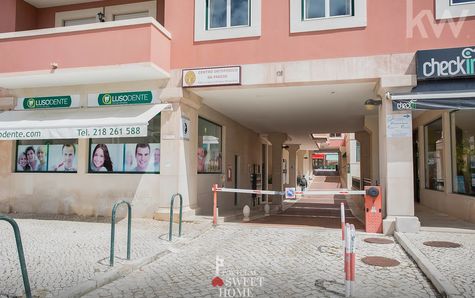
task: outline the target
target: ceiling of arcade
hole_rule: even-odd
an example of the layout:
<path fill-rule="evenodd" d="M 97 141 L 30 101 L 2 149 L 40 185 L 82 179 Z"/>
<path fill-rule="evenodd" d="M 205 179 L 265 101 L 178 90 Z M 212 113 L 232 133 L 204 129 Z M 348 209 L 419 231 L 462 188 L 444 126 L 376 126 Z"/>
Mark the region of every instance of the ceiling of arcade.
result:
<path fill-rule="evenodd" d="M 375 97 L 374 90 L 377 82 L 365 82 L 363 83 L 350 83 L 326 85 L 292 86 L 252 88 L 216 88 L 196 89 L 192 90 L 203 99 L 203 103 L 254 131 L 263 134 L 275 132 L 286 133 L 291 139 L 286 143 L 301 144 L 301 149 L 313 150 L 317 148 L 315 142 L 311 137 L 311 133 L 346 132 L 356 132 L 364 129 L 364 115 L 377 115 L 376 111 L 367 111 L 364 106 L 364 100 Z"/>

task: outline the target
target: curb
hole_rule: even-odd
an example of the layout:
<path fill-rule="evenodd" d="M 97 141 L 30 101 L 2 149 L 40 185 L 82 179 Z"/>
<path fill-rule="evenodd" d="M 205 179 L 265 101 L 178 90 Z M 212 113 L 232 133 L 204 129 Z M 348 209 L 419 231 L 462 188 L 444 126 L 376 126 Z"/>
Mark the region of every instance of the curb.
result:
<path fill-rule="evenodd" d="M 190 238 L 184 238 L 184 241 L 180 241 L 176 243 L 172 242 L 173 246 L 165 249 L 157 254 L 132 261 L 112 269 L 111 270 L 97 275 L 92 279 L 87 280 L 65 291 L 60 292 L 57 297 L 79 298 L 95 290 L 126 276 L 134 271 L 135 271 L 169 254 L 174 252 L 178 249 L 174 246 L 181 247 L 186 244 L 197 238 L 211 229 L 211 227 L 205 227 L 202 231 L 192 234 Z"/>
<path fill-rule="evenodd" d="M 167 249 L 158 254 L 140 259 L 123 265 L 119 267 L 114 268 L 107 272 L 102 273 L 97 275 L 94 279 L 90 279 L 66 291 L 61 292 L 57 297 L 65 297 L 78 298 L 83 296 L 94 290 L 125 276 L 138 269 L 153 262 L 162 257 L 172 252 L 171 250 Z"/>
<path fill-rule="evenodd" d="M 440 272 L 420 250 L 401 232 L 394 232 L 394 236 L 397 241 L 410 256 L 414 259 L 418 266 L 432 283 L 443 297 L 462 297 L 462 296 L 451 282 Z"/>

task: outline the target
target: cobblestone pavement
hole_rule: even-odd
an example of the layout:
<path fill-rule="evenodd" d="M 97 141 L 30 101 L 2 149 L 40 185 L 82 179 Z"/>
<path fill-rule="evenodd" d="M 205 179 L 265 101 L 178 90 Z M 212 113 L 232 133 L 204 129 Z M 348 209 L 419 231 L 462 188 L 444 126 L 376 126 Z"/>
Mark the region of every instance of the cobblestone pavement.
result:
<path fill-rule="evenodd" d="M 432 232 L 421 231 L 417 234 L 407 233 L 405 235 L 430 261 L 455 287 L 464 297 L 474 297 L 475 293 L 475 233 L 454 233 Z M 422 243 L 427 241 L 448 241 L 461 244 L 462 246 L 458 248 L 439 248 L 427 246 Z"/>
<path fill-rule="evenodd" d="M 56 296 L 63 291 L 68 289 L 109 270 L 109 255 L 111 227 L 110 223 L 75 222 L 71 221 L 20 219 L 16 219 L 20 228 L 29 278 L 33 294 L 42 297 Z M 9 224 L 0 221 L 0 297 L 21 296 L 24 292 L 23 284 L 13 232 Z M 142 219 L 136 219 L 132 224 L 131 260 L 136 260 L 143 257 L 154 255 L 169 248 L 171 244 L 167 241 L 168 223 Z M 116 225 L 115 256 L 116 267 L 126 263 L 126 249 L 127 221 L 123 220 Z M 210 227 L 210 223 L 183 223 L 184 238 L 190 238 L 193 234 Z M 177 223 L 173 227 L 178 228 Z"/>
<path fill-rule="evenodd" d="M 309 228 L 270 227 L 257 225 L 225 224 L 208 231 L 185 246 L 170 253 L 127 276 L 90 293 L 85 297 L 220 297 L 238 297 L 239 295 L 267 297 L 335 297 L 344 296 L 343 263 L 340 230 Z M 358 231 L 357 235 L 356 286 L 356 297 L 438 297 L 437 292 L 423 274 L 398 244 L 369 244 L 362 240 L 370 235 Z M 402 264 L 391 268 L 372 267 L 364 264 L 360 259 L 365 256 L 384 256 L 397 259 Z M 212 287 L 212 280 L 216 275 L 217 258 L 222 259 L 224 267 L 220 267 L 219 277 L 224 280 L 224 286 Z M 241 282 L 240 287 L 235 284 Z"/>

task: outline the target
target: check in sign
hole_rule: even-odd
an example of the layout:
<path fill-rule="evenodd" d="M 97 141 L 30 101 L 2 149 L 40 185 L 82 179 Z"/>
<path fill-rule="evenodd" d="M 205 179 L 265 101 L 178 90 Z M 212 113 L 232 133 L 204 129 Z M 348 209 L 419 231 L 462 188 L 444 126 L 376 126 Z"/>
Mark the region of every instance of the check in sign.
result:
<path fill-rule="evenodd" d="M 288 199 L 296 199 L 296 193 L 295 195 L 296 189 L 294 188 L 285 188 L 285 198 Z"/>

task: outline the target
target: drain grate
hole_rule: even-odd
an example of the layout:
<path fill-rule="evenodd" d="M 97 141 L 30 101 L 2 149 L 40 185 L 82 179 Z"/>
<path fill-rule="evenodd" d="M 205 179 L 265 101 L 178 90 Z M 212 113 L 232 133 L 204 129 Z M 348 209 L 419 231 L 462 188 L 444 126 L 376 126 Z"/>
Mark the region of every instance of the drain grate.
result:
<path fill-rule="evenodd" d="M 395 242 L 389 239 L 381 238 L 365 238 L 364 241 L 368 243 L 377 244 L 391 244 Z"/>
<path fill-rule="evenodd" d="M 363 263 L 364 263 L 371 266 L 386 267 L 394 267 L 400 265 L 400 262 L 394 259 L 384 257 L 376 256 L 369 256 L 361 259 Z"/>
<path fill-rule="evenodd" d="M 461 247 L 461 244 L 447 241 L 428 241 L 423 243 L 424 245 L 433 247 L 444 248 L 456 248 Z"/>

